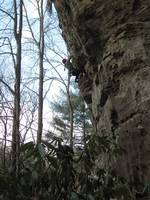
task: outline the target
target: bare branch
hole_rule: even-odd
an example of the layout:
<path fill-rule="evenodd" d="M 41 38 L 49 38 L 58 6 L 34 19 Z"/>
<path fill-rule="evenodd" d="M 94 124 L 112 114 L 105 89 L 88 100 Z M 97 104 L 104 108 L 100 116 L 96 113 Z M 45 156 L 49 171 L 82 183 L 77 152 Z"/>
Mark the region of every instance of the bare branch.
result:
<path fill-rule="evenodd" d="M 3 83 L 12 94 L 15 95 L 15 93 L 13 89 L 1 78 L 0 77 L 0 82 Z"/>
<path fill-rule="evenodd" d="M 10 52 L 0 52 L 0 55 L 15 55 L 17 54 L 13 54 Z"/>
<path fill-rule="evenodd" d="M 8 13 L 5 9 L 4 11 L 1 7 L 0 10 L 1 11 L 6 14 L 13 20 L 14 20 L 14 17 L 9 14 L 11 13 Z"/>
<path fill-rule="evenodd" d="M 58 75 L 61 80 L 61 81 L 65 87 L 67 91 L 67 86 L 64 80 L 58 71 L 52 64 L 48 58 L 46 58 L 46 60 L 48 63 L 48 65 L 49 63 Z"/>
<path fill-rule="evenodd" d="M 33 39 L 37 46 L 39 46 L 39 44 L 34 35 L 30 22 L 30 19 L 29 21 L 27 10 L 24 4 L 24 3 L 23 1 L 23 6 L 24 8 L 27 21 L 31 34 Z"/>

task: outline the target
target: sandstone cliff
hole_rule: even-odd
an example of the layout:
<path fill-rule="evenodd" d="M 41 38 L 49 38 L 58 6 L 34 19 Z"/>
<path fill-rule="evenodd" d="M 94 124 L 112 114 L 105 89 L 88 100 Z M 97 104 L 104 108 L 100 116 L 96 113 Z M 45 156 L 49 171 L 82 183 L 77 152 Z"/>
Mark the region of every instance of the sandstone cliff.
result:
<path fill-rule="evenodd" d="M 55 0 L 55 5 L 58 15 L 63 38 L 66 42 L 69 51 L 73 58 L 73 63 L 76 68 L 80 70 L 79 87 L 84 98 L 92 111 L 97 129 L 97 134 L 104 135 L 113 134 L 116 139 L 125 151 L 118 162 L 121 173 L 131 180 L 137 179 L 146 182 L 150 180 L 150 91 L 150 0 L 64 0 Z"/>

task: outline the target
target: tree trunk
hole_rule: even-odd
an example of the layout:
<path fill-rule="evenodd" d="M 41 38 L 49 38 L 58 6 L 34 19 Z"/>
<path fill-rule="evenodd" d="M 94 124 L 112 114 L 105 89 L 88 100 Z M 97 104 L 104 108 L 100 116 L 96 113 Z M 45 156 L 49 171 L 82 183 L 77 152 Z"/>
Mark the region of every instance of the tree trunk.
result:
<path fill-rule="evenodd" d="M 130 181 L 133 182 L 137 181 L 145 184 L 150 181 L 149 147 L 150 141 L 150 49 L 150 21 L 150 0 L 132 0 L 128 1 L 120 0 L 76 1 L 64 1 L 56 0 L 55 5 L 63 33 L 64 38 L 67 44 L 68 49 L 71 54 L 73 62 L 80 72 L 79 85 L 82 94 L 92 111 L 95 124 L 98 135 L 112 135 L 124 150 L 123 154 L 117 161 L 118 171 Z"/>
<path fill-rule="evenodd" d="M 86 121 L 85 116 L 86 118 L 85 114 L 86 116 L 85 105 L 84 103 L 83 111 L 84 115 L 82 121 L 83 119 L 82 124 L 82 131 L 83 139 L 84 149 L 87 154 L 87 149 L 86 138 L 87 134 L 86 136 Z"/>
<path fill-rule="evenodd" d="M 67 92 L 67 95 L 69 107 L 69 113 L 70 117 L 69 115 L 70 119 L 70 147 L 73 148 L 73 136 L 74 122 L 74 118 L 73 114 L 74 114 L 73 108 L 70 95 L 70 81 L 71 75 L 69 71 L 68 72 L 68 83 L 66 88 Z"/>
<path fill-rule="evenodd" d="M 13 120 L 12 141 L 12 167 L 14 176 L 17 177 L 19 172 L 19 156 L 20 138 L 20 133 L 19 129 L 20 125 L 20 93 L 21 75 L 21 62 L 22 48 L 21 44 L 22 34 L 23 13 L 23 12 L 22 8 L 23 4 L 22 0 L 20 0 L 19 5 L 19 10 L 18 12 L 17 9 L 17 2 L 14 0 L 14 34 L 17 47 L 16 57 L 15 70 L 15 77 L 14 96 L 14 101 Z M 18 13 L 19 11 L 19 20 L 18 17 Z"/>
<path fill-rule="evenodd" d="M 39 93 L 38 106 L 38 124 L 37 139 L 37 143 L 40 143 L 42 138 L 43 124 L 43 90 L 44 74 L 43 62 L 44 54 L 44 33 L 45 35 L 44 30 L 44 21 L 43 4 L 43 0 L 41 0 L 39 14 L 40 12 L 40 33 L 39 50 L 39 91 L 38 95 Z"/>

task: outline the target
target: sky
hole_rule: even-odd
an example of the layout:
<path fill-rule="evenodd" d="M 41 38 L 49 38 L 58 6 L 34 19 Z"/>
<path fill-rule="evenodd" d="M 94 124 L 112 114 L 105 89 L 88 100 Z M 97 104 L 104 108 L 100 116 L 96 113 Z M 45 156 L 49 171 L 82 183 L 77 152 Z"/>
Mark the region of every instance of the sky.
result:
<path fill-rule="evenodd" d="M 64 71 L 64 67 L 61 62 L 62 58 L 66 57 L 67 53 L 66 47 L 64 42 L 61 36 L 61 31 L 58 27 L 58 21 L 55 10 L 53 12 L 53 17 L 49 17 L 48 24 L 44 23 L 47 28 L 46 30 L 50 29 L 49 33 L 45 37 L 47 50 L 46 54 L 46 58 L 49 62 L 44 61 L 45 80 L 44 87 L 44 91 L 46 95 L 44 102 L 44 107 L 43 122 L 44 132 L 46 132 L 50 129 L 52 129 L 51 123 L 50 123 L 54 114 L 52 109 L 51 111 L 50 103 L 58 98 L 60 89 L 64 86 L 58 81 L 52 79 L 58 77 L 58 76 L 54 69 L 57 69 L 63 78 L 66 79 L 67 71 Z M 31 119 L 34 108 L 32 104 L 33 102 L 37 105 L 36 98 L 38 87 L 38 70 L 37 50 L 36 46 L 33 42 L 33 39 L 28 27 L 26 19 L 24 20 L 23 31 L 23 37 L 22 41 L 23 45 L 22 66 L 22 87 L 21 85 L 22 93 L 22 102 L 23 104 L 21 112 L 21 130 L 25 132 L 25 126 L 28 126 Z M 2 12 L 0 12 L 1 23 L 0 26 L 0 53 L 2 53 L 8 50 L 8 45 L 3 45 L 4 42 L 3 37 L 8 36 L 13 46 L 13 50 L 16 51 L 15 47 L 15 43 L 12 35 L 12 31 L 13 25 L 8 16 Z M 11 56 L 2 55 L 0 54 L 0 64 L 1 62 L 0 76 L 4 77 L 6 82 L 13 88 L 14 74 L 14 68 L 12 62 Z M 38 18 L 38 13 L 36 9 L 35 0 L 29 0 L 25 2 L 25 6 L 27 11 L 29 15 L 29 19 L 31 23 L 34 34 L 38 41 L 38 33 L 39 29 Z M 12 7 L 10 1 L 6 1 L 0 0 L 0 5 L 4 10 L 8 10 L 11 15 L 12 13 Z M 7 100 L 12 101 L 12 97 L 9 92 L 6 90 L 3 91 L 7 97 Z M 34 134 L 36 136 L 37 120 L 32 126 Z M 32 139 L 32 135 L 30 130 L 27 136 L 26 142 Z M 13 122 L 10 119 L 8 126 Z M 37 114 L 35 111 L 35 118 L 37 118 Z M 8 29 L 6 32 L 6 27 Z M 10 114 L 12 114 L 10 109 Z M 5 31 L 2 31 L 3 28 Z M 7 91 L 8 95 L 6 95 Z M 1 107 L 0 111 L 2 111 Z"/>

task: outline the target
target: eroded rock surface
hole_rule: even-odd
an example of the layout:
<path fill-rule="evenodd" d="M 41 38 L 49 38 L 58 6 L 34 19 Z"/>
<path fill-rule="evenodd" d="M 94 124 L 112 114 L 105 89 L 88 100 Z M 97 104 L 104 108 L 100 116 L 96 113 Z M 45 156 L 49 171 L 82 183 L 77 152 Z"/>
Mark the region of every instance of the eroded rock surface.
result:
<path fill-rule="evenodd" d="M 114 134 L 118 141 L 125 151 L 119 161 L 119 171 L 131 180 L 137 179 L 146 182 L 150 180 L 150 0 L 79 0 L 75 1 L 71 0 L 55 0 L 55 4 L 58 14 L 63 37 L 65 40 L 69 51 L 73 58 L 73 65 L 80 70 L 79 86 L 82 94 L 92 110 L 93 116 L 96 123 L 98 134 Z"/>

